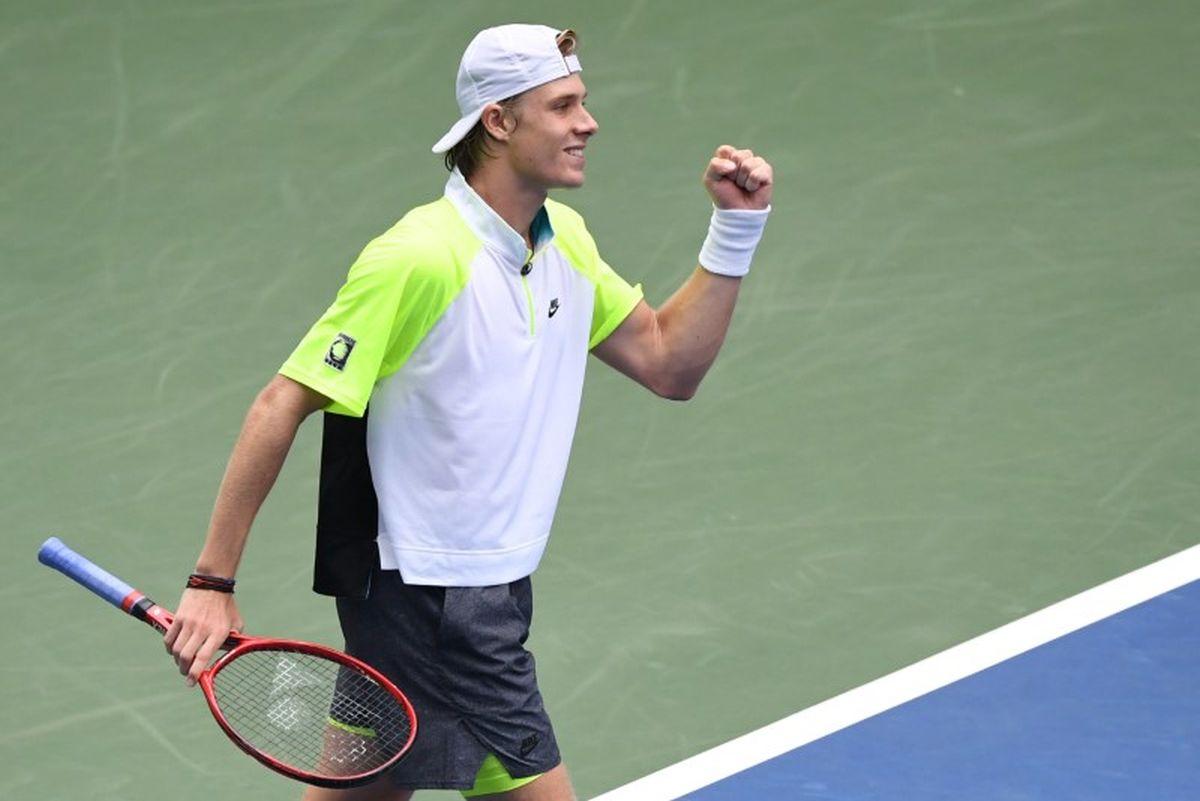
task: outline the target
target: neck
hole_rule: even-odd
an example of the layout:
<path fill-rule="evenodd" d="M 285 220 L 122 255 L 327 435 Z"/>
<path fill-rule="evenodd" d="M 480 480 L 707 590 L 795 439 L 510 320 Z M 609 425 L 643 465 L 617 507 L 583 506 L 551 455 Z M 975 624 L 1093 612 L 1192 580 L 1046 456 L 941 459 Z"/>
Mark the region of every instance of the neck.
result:
<path fill-rule="evenodd" d="M 528 247 L 533 248 L 530 232 L 533 220 L 548 198 L 545 188 L 531 186 L 497 159 L 492 159 L 479 166 L 467 181 L 472 188 L 510 227 L 524 238 Z"/>

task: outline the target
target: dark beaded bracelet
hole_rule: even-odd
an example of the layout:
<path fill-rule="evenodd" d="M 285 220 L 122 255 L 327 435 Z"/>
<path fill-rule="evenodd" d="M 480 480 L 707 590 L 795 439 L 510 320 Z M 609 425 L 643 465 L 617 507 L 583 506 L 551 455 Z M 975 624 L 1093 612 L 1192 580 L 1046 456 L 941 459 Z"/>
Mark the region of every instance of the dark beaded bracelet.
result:
<path fill-rule="evenodd" d="M 193 573 L 189 575 L 186 586 L 189 589 L 195 589 L 208 590 L 232 594 L 234 592 L 235 580 L 230 578 L 197 573 Z"/>

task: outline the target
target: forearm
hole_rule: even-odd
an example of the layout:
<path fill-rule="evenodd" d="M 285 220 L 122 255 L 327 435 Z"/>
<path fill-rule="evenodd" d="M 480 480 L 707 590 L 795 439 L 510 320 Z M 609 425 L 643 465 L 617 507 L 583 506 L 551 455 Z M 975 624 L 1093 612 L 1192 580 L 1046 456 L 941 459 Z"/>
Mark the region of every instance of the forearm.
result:
<path fill-rule="evenodd" d="M 289 380 L 277 377 L 259 395 L 249 410 L 229 461 L 217 495 L 205 543 L 196 564 L 197 572 L 229 577 L 235 576 L 253 520 L 277 478 L 300 424 L 319 400 L 308 402 L 304 392 L 297 392 L 298 385 L 281 383 Z"/>
<path fill-rule="evenodd" d="M 741 278 L 717 275 L 698 266 L 690 277 L 656 312 L 659 341 L 659 374 L 663 383 L 656 391 L 667 397 L 683 399 L 692 396 L 716 358 L 724 341 L 733 313 L 741 283 Z"/>

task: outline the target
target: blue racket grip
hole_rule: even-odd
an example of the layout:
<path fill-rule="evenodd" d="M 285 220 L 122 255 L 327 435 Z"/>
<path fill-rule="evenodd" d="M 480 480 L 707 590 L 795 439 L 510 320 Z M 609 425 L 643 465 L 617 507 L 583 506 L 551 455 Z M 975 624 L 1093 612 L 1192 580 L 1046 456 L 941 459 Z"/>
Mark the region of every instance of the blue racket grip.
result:
<path fill-rule="evenodd" d="M 80 554 L 74 551 L 56 537 L 49 537 L 38 550 L 38 561 L 59 571 L 118 608 L 127 611 L 122 603 L 135 591 L 133 587 L 99 567 Z"/>

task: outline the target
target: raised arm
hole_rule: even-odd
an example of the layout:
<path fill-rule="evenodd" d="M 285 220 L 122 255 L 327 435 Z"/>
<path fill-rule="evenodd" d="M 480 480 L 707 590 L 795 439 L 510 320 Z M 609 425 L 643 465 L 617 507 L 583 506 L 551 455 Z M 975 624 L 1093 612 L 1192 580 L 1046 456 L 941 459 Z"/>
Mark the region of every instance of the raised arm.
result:
<path fill-rule="evenodd" d="M 196 572 L 231 578 L 235 575 L 253 521 L 279 473 L 300 424 L 308 415 L 330 403 L 328 398 L 289 378 L 277 374 L 258 395 L 248 412 L 219 489 L 205 543 L 196 564 Z M 232 595 L 216 591 L 187 589 L 183 592 L 172 625 L 163 638 L 166 646 L 191 686 L 231 630 L 241 630 L 242 622 Z"/>
<path fill-rule="evenodd" d="M 742 277 L 746 273 L 769 212 L 773 187 L 773 173 L 770 164 L 749 150 L 739 150 L 725 144 L 717 149 L 704 172 L 703 183 L 714 204 L 713 220 L 696 269 L 683 285 L 657 310 L 642 301 L 612 333 L 592 350 L 598 358 L 661 396 L 682 401 L 693 396 L 720 349 L 733 313 Z"/>

